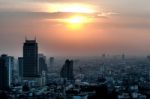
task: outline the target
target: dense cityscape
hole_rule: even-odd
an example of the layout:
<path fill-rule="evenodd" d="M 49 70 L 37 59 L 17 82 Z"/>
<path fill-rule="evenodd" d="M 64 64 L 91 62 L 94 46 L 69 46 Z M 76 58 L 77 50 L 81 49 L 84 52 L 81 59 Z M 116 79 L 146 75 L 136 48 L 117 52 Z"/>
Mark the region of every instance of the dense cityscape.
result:
<path fill-rule="evenodd" d="M 17 57 L 7 55 L 7 53 L 0 56 L 0 99 L 150 99 L 150 56 L 140 57 L 129 57 L 125 54 L 115 55 L 112 56 L 105 53 L 99 56 L 91 57 L 81 57 L 71 58 L 59 57 L 47 56 L 42 53 L 39 53 L 38 48 L 38 44 L 36 40 L 28 40 L 26 39 L 23 45 L 23 56 L 16 58 Z"/>
<path fill-rule="evenodd" d="M 150 24 L 150 0 L 0 0 L 0 99 L 150 99 Z"/>

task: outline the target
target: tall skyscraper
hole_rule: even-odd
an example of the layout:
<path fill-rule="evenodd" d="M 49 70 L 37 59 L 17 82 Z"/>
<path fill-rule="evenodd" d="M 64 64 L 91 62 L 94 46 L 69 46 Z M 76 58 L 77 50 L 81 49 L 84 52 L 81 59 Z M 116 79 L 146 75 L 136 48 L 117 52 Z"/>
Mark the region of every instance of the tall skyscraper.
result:
<path fill-rule="evenodd" d="M 41 76 L 41 84 L 43 87 L 46 83 L 47 79 L 47 72 L 48 70 L 46 60 L 46 56 L 43 55 L 45 54 L 40 54 L 39 53 L 38 58 L 39 72 Z"/>
<path fill-rule="evenodd" d="M 36 41 L 37 40 L 26 40 L 23 46 L 23 77 L 37 77 L 39 75 L 38 60 L 38 45 Z"/>
<path fill-rule="evenodd" d="M 62 68 L 60 74 L 61 77 L 66 79 L 69 80 L 73 80 L 74 79 L 73 68 L 73 60 L 66 60 L 65 63 Z"/>
<path fill-rule="evenodd" d="M 14 57 L 10 56 L 7 56 L 6 66 L 7 64 L 8 67 L 9 76 L 8 74 L 9 81 L 9 87 L 14 81 Z"/>
<path fill-rule="evenodd" d="M 10 56 L 8 56 L 4 54 L 2 56 L 1 54 L 0 61 L 0 89 L 4 89 L 10 86 L 11 86 L 11 85 L 13 82 L 13 77 L 14 63 L 14 58 Z"/>
<path fill-rule="evenodd" d="M 46 56 L 42 55 L 44 54 L 40 54 L 38 55 L 38 59 L 39 71 L 41 75 L 43 70 L 44 71 L 47 72 L 48 68 L 47 67 L 46 60 Z"/>
<path fill-rule="evenodd" d="M 22 80 L 23 76 L 23 57 L 18 57 L 18 64 L 19 76 L 20 80 Z"/>
<path fill-rule="evenodd" d="M 0 90 L 4 90 L 9 87 L 8 72 L 9 74 L 8 70 L 8 66 L 6 64 L 6 58 L 3 56 L 1 56 L 0 59 Z"/>

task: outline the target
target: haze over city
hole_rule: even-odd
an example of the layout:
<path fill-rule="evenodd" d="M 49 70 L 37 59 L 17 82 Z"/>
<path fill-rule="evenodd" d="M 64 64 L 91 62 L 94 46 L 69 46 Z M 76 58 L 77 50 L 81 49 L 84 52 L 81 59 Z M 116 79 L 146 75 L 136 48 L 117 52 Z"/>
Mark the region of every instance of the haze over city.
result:
<path fill-rule="evenodd" d="M 150 0 L 0 0 L 0 99 L 150 99 L 150 32 Z"/>
<path fill-rule="evenodd" d="M 131 55 L 146 55 L 150 53 L 150 32 L 150 19 L 149 21 L 150 15 L 149 13 L 150 9 L 150 0 L 75 0 L 27 0 L 23 1 L 19 0 L 0 0 L 0 53 L 7 53 L 14 56 L 22 56 L 22 45 L 24 42 L 26 37 L 29 39 L 33 39 L 36 37 L 40 47 L 40 51 L 48 55 L 59 56 L 82 56 L 87 55 L 91 56 L 100 55 L 103 53 L 114 54 L 118 54 L 123 53 Z"/>

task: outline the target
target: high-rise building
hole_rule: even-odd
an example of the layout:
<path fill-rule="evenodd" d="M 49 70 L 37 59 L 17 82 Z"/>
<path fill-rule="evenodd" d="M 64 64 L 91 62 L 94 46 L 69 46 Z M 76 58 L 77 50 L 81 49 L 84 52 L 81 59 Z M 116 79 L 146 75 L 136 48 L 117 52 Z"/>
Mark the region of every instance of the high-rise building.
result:
<path fill-rule="evenodd" d="M 18 64 L 19 76 L 20 80 L 22 80 L 23 76 L 23 57 L 18 57 Z"/>
<path fill-rule="evenodd" d="M 41 84 L 42 86 L 46 85 L 47 78 L 45 70 L 44 72 L 43 70 L 41 76 L 42 80 L 41 78 Z"/>
<path fill-rule="evenodd" d="M 46 56 L 42 55 L 44 54 L 40 54 L 38 55 L 38 59 L 39 71 L 41 75 L 43 70 L 44 71 L 46 72 L 48 68 L 47 67 L 46 60 Z"/>
<path fill-rule="evenodd" d="M 46 56 L 43 55 L 45 54 L 39 54 L 38 56 L 38 60 L 39 70 L 41 77 L 41 86 L 44 86 L 45 85 L 47 80 L 47 75 L 46 77 L 48 69 L 47 66 L 46 60 Z"/>
<path fill-rule="evenodd" d="M 52 67 L 54 66 L 54 57 L 50 57 L 49 60 L 49 66 Z"/>
<path fill-rule="evenodd" d="M 0 60 L 0 90 L 4 90 L 9 87 L 8 73 L 8 66 L 6 64 L 6 60 L 3 55 L 2 57 L 1 55 Z"/>
<path fill-rule="evenodd" d="M 13 78 L 14 64 L 14 58 L 10 56 L 8 56 L 4 54 L 2 56 L 1 54 L 0 61 L 0 89 L 4 89 L 10 86 L 11 86 L 11 85 L 13 82 Z"/>
<path fill-rule="evenodd" d="M 8 74 L 9 78 L 8 76 L 9 79 L 9 87 L 13 82 L 14 84 L 14 57 L 10 56 L 7 56 L 7 60 L 6 64 L 8 67 L 9 76 Z"/>
<path fill-rule="evenodd" d="M 65 63 L 62 68 L 60 74 L 61 77 L 66 79 L 69 80 L 73 80 L 74 79 L 73 68 L 73 60 L 66 60 Z"/>
<path fill-rule="evenodd" d="M 37 40 L 26 40 L 23 47 L 23 77 L 37 77 L 39 75 L 38 60 L 38 45 L 36 41 Z"/>

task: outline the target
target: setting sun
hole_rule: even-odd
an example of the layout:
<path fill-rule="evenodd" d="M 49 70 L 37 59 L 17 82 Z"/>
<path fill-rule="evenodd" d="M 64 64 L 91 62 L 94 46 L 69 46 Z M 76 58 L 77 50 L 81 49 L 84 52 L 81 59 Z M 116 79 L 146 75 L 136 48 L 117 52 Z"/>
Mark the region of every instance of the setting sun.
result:
<path fill-rule="evenodd" d="M 77 17 L 73 17 L 69 19 L 68 18 L 68 23 L 75 24 L 80 24 L 84 23 L 86 18 L 82 16 L 75 16 Z"/>
<path fill-rule="evenodd" d="M 96 11 L 97 7 L 93 5 L 89 4 L 75 3 L 71 4 L 71 5 L 67 3 L 51 3 L 53 4 L 48 4 L 47 8 L 49 13 L 51 13 L 55 16 L 56 15 L 61 16 L 61 18 L 55 19 L 56 21 L 61 22 L 69 29 L 74 30 L 74 29 L 78 29 L 78 30 L 82 28 L 88 23 L 92 22 L 94 18 L 93 16 L 94 16 L 97 11 L 97 9 Z"/>
<path fill-rule="evenodd" d="M 67 19 L 65 19 L 65 23 L 67 23 L 67 25 L 68 25 L 70 29 L 81 29 L 79 28 L 83 27 L 83 24 L 84 26 L 86 22 L 87 23 L 91 21 L 91 19 L 85 16 L 74 16 L 72 17 L 71 17 Z"/>

